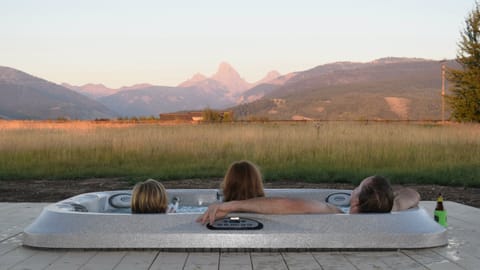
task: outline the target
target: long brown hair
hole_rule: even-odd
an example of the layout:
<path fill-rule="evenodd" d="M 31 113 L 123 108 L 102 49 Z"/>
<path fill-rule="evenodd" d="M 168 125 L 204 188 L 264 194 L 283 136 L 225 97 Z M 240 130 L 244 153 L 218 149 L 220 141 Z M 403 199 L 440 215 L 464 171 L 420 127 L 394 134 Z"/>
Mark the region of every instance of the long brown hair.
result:
<path fill-rule="evenodd" d="M 368 181 L 364 184 L 359 192 L 359 208 L 360 212 L 365 213 L 386 213 L 390 212 L 393 206 L 394 196 L 392 188 L 388 180 L 380 176 L 367 177 Z"/>
<path fill-rule="evenodd" d="M 166 191 L 163 185 L 159 182 L 153 179 L 149 179 L 145 181 L 137 183 L 134 187 L 132 192 L 131 207 L 132 213 L 165 213 L 167 209 L 168 201 Z"/>
<path fill-rule="evenodd" d="M 232 163 L 228 169 L 221 185 L 221 189 L 223 190 L 224 201 L 243 200 L 258 197 L 265 197 L 262 177 L 260 172 L 256 165 L 248 161 L 245 160 Z"/>

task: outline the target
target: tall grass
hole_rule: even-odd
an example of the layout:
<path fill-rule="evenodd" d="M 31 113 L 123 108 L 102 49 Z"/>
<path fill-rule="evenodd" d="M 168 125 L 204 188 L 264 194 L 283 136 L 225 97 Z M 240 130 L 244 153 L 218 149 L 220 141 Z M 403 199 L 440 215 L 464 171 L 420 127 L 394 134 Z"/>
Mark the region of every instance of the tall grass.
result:
<path fill-rule="evenodd" d="M 480 186 L 480 125 L 425 125 L 407 124 L 323 123 L 319 125 L 312 123 L 288 124 L 248 124 L 242 123 L 211 125 L 186 125 L 164 126 L 156 124 L 101 124 L 90 122 L 47 123 L 37 122 L 20 122 L 0 121 L 0 179 L 37 179 L 42 178 L 55 179 L 101 177 L 123 177 L 129 179 L 140 179 L 149 177 L 165 180 L 187 178 L 222 177 L 230 162 L 246 158 L 258 164 L 267 180 L 286 179 L 301 181 L 358 182 L 366 176 L 376 174 L 387 176 L 393 183 L 429 183 L 457 185 Z"/>

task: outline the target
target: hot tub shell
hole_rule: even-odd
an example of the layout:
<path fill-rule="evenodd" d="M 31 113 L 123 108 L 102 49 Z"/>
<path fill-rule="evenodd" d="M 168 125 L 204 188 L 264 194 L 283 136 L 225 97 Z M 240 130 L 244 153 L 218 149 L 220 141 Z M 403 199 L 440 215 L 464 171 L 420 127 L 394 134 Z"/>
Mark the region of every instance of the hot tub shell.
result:
<path fill-rule="evenodd" d="M 130 193 L 130 191 L 112 191 L 82 194 L 45 207 L 39 217 L 24 230 L 23 245 L 42 248 L 113 249 L 124 249 L 147 248 L 167 250 L 235 250 L 241 249 L 254 250 L 326 250 L 349 249 L 398 249 L 427 248 L 447 245 L 446 229 L 435 222 L 422 207 L 386 214 L 320 214 L 298 215 L 265 215 L 245 213 L 234 213 L 229 215 L 252 219 L 263 224 L 263 228 L 259 230 L 211 230 L 194 221 L 200 214 L 177 213 L 173 214 L 151 214 L 105 213 L 111 206 L 108 201 L 110 197 L 120 193 Z M 181 204 L 205 206 L 218 201 L 219 195 L 217 189 L 205 189 L 193 190 L 173 189 L 167 191 L 170 198 L 176 197 L 180 199 Z M 308 199 L 326 200 L 328 196 L 334 193 L 350 194 L 351 190 L 305 189 L 267 189 L 266 196 L 298 197 Z"/>

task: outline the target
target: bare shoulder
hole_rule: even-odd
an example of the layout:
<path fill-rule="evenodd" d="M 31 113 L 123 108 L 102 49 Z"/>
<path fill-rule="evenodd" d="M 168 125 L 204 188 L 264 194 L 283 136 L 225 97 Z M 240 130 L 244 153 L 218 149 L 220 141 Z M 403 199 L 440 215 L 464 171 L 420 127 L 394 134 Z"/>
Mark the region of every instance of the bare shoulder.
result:
<path fill-rule="evenodd" d="M 399 197 L 418 198 L 419 201 L 420 199 L 420 194 L 414 189 L 407 187 L 398 186 L 394 186 L 393 189 L 395 198 Z"/>
<path fill-rule="evenodd" d="M 411 188 L 405 187 L 397 186 L 393 188 L 394 190 L 394 198 L 393 211 L 399 211 L 404 210 L 418 206 L 418 204 L 420 200 L 420 194 L 415 190 Z"/>

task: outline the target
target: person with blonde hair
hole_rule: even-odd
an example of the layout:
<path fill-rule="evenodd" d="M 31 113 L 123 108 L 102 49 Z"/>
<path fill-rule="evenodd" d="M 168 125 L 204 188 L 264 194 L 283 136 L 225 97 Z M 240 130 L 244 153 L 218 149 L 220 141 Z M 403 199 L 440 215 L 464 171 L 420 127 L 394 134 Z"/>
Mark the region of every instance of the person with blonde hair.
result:
<path fill-rule="evenodd" d="M 262 177 L 260 172 L 256 165 L 246 160 L 238 161 L 231 164 L 227 171 L 223 181 L 220 187 L 223 192 L 223 201 L 227 202 L 230 201 L 243 200 L 265 196 Z"/>
<path fill-rule="evenodd" d="M 132 193 L 131 205 L 131 209 L 132 213 L 166 213 L 168 206 L 168 200 L 166 191 L 163 185 L 159 182 L 153 179 L 149 179 L 145 181 L 137 183 L 134 187 Z"/>

